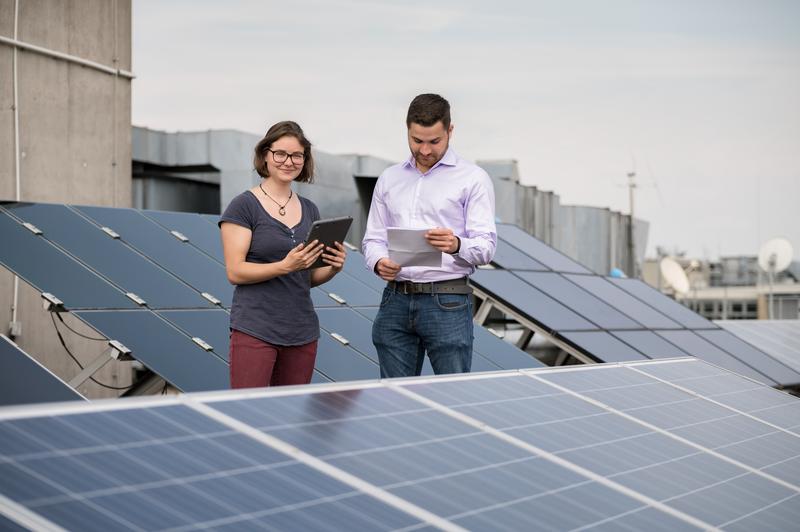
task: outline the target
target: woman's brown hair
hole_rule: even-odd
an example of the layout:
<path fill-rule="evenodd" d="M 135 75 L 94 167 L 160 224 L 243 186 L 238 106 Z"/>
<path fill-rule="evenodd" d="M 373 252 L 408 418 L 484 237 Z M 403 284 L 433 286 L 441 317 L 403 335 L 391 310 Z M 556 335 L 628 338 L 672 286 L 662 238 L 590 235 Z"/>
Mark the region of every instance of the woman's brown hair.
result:
<path fill-rule="evenodd" d="M 311 147 L 311 142 L 306 138 L 304 133 L 300 126 L 295 122 L 291 121 L 283 121 L 277 123 L 270 127 L 266 134 L 257 144 L 254 149 L 254 168 L 259 175 L 264 178 L 269 177 L 266 159 L 267 150 L 271 148 L 272 144 L 279 139 L 285 136 L 295 137 L 304 148 L 304 162 L 302 170 L 295 181 L 309 183 L 313 182 L 314 170 L 314 164 Z"/>

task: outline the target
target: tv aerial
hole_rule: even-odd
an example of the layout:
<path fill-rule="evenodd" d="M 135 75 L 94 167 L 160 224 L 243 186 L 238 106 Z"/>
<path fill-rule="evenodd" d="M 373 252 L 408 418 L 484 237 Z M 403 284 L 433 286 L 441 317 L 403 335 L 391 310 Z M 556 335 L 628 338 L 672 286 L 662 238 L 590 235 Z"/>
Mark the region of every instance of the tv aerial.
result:
<path fill-rule="evenodd" d="M 767 273 L 769 286 L 768 301 L 768 315 L 769 319 L 773 319 L 773 288 L 775 275 L 780 272 L 785 270 L 791 264 L 793 256 L 793 249 L 791 244 L 786 238 L 772 238 L 763 244 L 760 249 L 758 256 L 758 265 Z"/>
<path fill-rule="evenodd" d="M 659 266 L 661 274 L 667 285 L 673 288 L 676 293 L 683 294 L 689 293 L 690 285 L 688 277 L 682 266 L 675 260 L 669 257 L 665 257 L 661 259 Z"/>

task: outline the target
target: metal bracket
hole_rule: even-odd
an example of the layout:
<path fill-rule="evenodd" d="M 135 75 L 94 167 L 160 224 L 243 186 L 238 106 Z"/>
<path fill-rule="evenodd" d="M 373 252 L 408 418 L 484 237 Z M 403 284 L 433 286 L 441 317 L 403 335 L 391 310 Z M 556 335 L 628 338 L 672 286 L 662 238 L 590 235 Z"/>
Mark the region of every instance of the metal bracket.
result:
<path fill-rule="evenodd" d="M 192 341 L 206 351 L 212 351 L 213 347 L 202 339 L 203 338 L 197 337 L 192 337 Z"/>
<path fill-rule="evenodd" d="M 31 223 L 29 222 L 23 222 L 22 225 L 30 231 L 36 235 L 42 235 L 43 233 L 40 229 Z"/>
<path fill-rule="evenodd" d="M 203 292 L 202 291 L 201 296 L 210 302 L 215 305 L 222 306 L 222 302 L 211 294 L 207 292 Z"/>
<path fill-rule="evenodd" d="M 51 293 L 43 292 L 41 296 L 43 300 L 43 307 L 46 311 L 51 312 L 64 312 L 65 310 L 63 302 Z"/>
<path fill-rule="evenodd" d="M 352 251 L 358 251 L 358 248 L 354 245 L 346 241 L 342 243 L 345 247 Z"/>
<path fill-rule="evenodd" d="M 534 335 L 534 331 L 526 328 L 516 343 L 516 347 L 524 351 L 527 347 Z"/>
<path fill-rule="evenodd" d="M 184 235 L 176 230 L 171 230 L 170 233 L 176 238 L 182 242 L 189 242 L 189 238 Z"/>
<path fill-rule="evenodd" d="M 343 345 L 347 345 L 350 343 L 348 339 L 337 333 L 331 333 L 331 336 L 338 341 Z"/>
<path fill-rule="evenodd" d="M 124 294 L 130 299 L 136 303 L 141 306 L 145 306 L 146 305 L 146 301 L 139 297 L 139 296 L 132 292 L 127 292 L 129 293 Z"/>
<path fill-rule="evenodd" d="M 76 389 L 80 386 L 113 359 L 121 361 L 132 360 L 131 350 L 116 340 L 111 340 L 108 342 L 109 348 L 98 356 L 79 373 L 68 382 L 70 386 Z"/>
<path fill-rule="evenodd" d="M 120 239 L 120 235 L 110 228 L 105 226 L 101 227 L 101 229 L 104 232 L 109 236 L 114 239 Z"/>
<path fill-rule="evenodd" d="M 328 296 L 332 299 L 338 303 L 343 305 L 346 304 L 346 300 L 340 296 L 334 293 L 328 293 Z"/>

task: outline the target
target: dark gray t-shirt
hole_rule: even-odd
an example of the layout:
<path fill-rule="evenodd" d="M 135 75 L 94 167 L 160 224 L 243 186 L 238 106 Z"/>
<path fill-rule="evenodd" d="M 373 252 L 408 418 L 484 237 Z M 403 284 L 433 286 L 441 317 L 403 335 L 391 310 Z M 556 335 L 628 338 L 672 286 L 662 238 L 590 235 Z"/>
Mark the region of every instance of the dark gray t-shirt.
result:
<path fill-rule="evenodd" d="M 231 311 L 230 327 L 274 345 L 288 346 L 303 345 L 319 338 L 319 324 L 310 295 L 310 270 L 303 270 L 276 277 L 260 283 L 235 286 Z M 293 247 L 304 241 L 310 229 L 312 222 L 320 218 L 319 210 L 313 202 L 298 195 L 302 208 L 302 218 L 295 227 L 291 228 L 269 215 L 251 191 L 247 191 L 234 198 L 220 218 L 220 222 L 231 222 L 252 230 L 252 239 L 245 261 L 262 264 L 281 261 Z"/>

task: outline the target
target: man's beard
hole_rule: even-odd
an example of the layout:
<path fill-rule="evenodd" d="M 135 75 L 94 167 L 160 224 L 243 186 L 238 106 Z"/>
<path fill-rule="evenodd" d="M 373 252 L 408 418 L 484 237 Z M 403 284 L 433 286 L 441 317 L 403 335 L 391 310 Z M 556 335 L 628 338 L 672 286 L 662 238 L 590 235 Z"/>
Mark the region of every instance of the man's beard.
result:
<path fill-rule="evenodd" d="M 449 147 L 449 140 L 440 155 L 437 157 L 430 156 L 427 158 L 421 155 L 418 151 L 413 153 L 414 158 L 417 163 L 421 165 L 426 167 L 431 168 L 441 160 Z"/>

